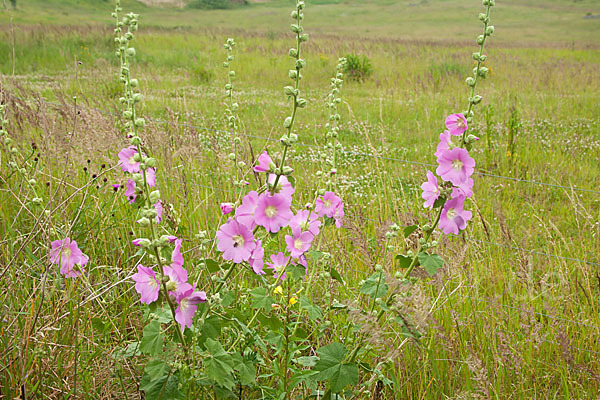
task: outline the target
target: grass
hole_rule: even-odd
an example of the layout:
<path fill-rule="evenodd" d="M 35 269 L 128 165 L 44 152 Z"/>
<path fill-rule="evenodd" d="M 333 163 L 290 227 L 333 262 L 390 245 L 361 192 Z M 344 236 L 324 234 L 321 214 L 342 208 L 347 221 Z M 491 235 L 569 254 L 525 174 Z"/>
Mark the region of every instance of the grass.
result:
<path fill-rule="evenodd" d="M 473 154 L 482 172 L 568 187 L 544 186 L 481 175 L 476 177 L 473 222 L 460 238 L 438 238 L 447 264 L 434 279 L 424 278 L 407 295 L 400 308 L 424 336 L 407 342 L 395 323 L 380 327 L 390 334 L 385 347 L 400 349 L 398 357 L 383 370 L 394 385 L 383 398 L 595 398 L 600 374 L 599 266 L 570 260 L 574 258 L 600 264 L 600 194 L 567 189 L 571 186 L 598 191 L 600 186 L 600 94 L 599 19 L 582 19 L 586 12 L 600 14 L 595 1 L 501 1 L 492 17 L 497 29 L 487 53 L 491 74 L 479 90 L 489 108 L 487 122 L 480 110 L 473 129 L 482 139 Z M 8 96 L 9 132 L 27 155 L 35 141 L 41 159 L 32 173 L 39 195 L 56 202 L 71 199 L 42 227 L 19 202 L 26 190 L 23 181 L 7 174 L 3 158 L 0 187 L 0 257 L 2 320 L 0 343 L 0 394 L 13 399 L 22 382 L 35 398 L 137 398 L 143 357 L 122 357 L 123 349 L 140 338 L 144 311 L 127 278 L 135 266 L 131 210 L 109 186 L 123 176 L 113 168 L 117 152 L 126 142 L 117 117 L 119 92 L 109 22 L 110 5 L 92 2 L 31 2 L 13 14 L 17 46 L 14 78 L 11 57 L 0 58 L 3 86 Z M 299 113 L 301 143 L 322 144 L 326 89 L 339 55 L 351 53 L 368 55 L 374 72 L 364 83 L 345 82 L 341 140 L 347 152 L 340 164 L 340 187 L 349 209 L 346 228 L 325 236 L 321 248 L 332 253 L 348 285 L 335 287 L 334 296 L 344 302 L 357 299 L 351 289 L 381 262 L 393 273 L 398 267 L 378 255 L 387 226 L 428 220 L 418 190 L 427 169 L 390 158 L 434 164 L 433 154 L 445 115 L 464 109 L 467 90 L 463 79 L 470 70 L 479 4 L 434 0 L 411 6 L 408 2 L 374 1 L 316 5 L 307 9 L 306 30 L 312 35 L 306 51 L 307 69 L 302 83 L 310 108 Z M 224 40 L 232 35 L 237 39 L 236 84 L 245 141 L 243 155 L 248 163 L 266 144 L 272 152 L 280 151 L 277 143 L 254 137 L 279 138 L 287 104 L 282 91 L 288 67 L 287 2 L 279 1 L 233 10 L 204 12 L 152 9 L 126 2 L 142 14 L 134 70 L 144 92 L 143 114 L 157 119 L 143 133 L 162 170 L 161 194 L 178 211 L 170 219 L 190 250 L 202 229 L 214 237 L 220 201 L 231 201 L 229 170 L 220 160 L 229 152 L 228 136 L 223 133 Z M 46 243 L 69 231 L 92 260 L 87 280 L 65 281 L 46 262 Z M 301 189 L 296 202 L 306 203 L 320 163 L 313 147 L 298 146 L 291 157 Z M 0 54 L 13 54 L 7 14 L 3 12 Z M 202 258 L 218 254 L 193 250 L 185 256 L 192 272 L 207 280 L 197 266 Z M 341 334 L 348 318 L 329 310 L 333 336 Z M 512 114 L 522 123 L 510 140 L 508 125 Z M 75 118 L 72 98 L 76 93 L 82 109 Z M 413 239 L 396 243 L 401 249 L 414 247 Z M 563 257 L 551 257 L 514 249 L 522 248 Z M 75 57 L 82 62 L 75 75 Z"/>

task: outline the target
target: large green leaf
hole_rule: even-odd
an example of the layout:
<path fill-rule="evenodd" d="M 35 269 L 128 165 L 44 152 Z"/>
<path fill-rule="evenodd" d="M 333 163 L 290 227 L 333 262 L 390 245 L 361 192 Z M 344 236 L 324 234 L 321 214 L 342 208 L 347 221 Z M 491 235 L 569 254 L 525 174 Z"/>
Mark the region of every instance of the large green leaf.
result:
<path fill-rule="evenodd" d="M 418 257 L 419 263 L 423 266 L 427 273 L 431 276 L 435 275 L 438 269 L 443 266 L 443 259 L 439 255 L 435 254 L 428 254 L 424 252 L 419 252 Z"/>
<path fill-rule="evenodd" d="M 348 385 L 354 385 L 358 383 L 359 374 L 358 367 L 355 363 L 343 363 L 344 358 L 347 353 L 347 351 L 341 343 L 332 343 L 332 344 L 322 347 L 317 351 L 320 358 L 312 370 L 319 372 L 314 378 L 319 381 L 328 381 L 332 392 L 337 393 L 344 389 Z"/>
<path fill-rule="evenodd" d="M 322 318 L 322 312 L 320 308 L 316 305 L 313 305 L 310 301 L 306 296 L 301 296 L 300 299 L 300 304 L 301 308 L 307 311 L 309 318 L 313 321 L 317 320 L 321 318 Z"/>
<path fill-rule="evenodd" d="M 385 277 L 382 271 L 375 273 L 368 278 L 360 288 L 360 293 L 368 295 L 374 298 L 382 298 L 387 294 L 388 288 L 387 284 L 385 282 Z"/>
<path fill-rule="evenodd" d="M 220 336 L 221 332 L 221 320 L 217 315 L 212 315 L 204 320 L 204 324 L 200 332 L 200 336 L 198 338 L 198 345 L 203 346 L 207 339 L 216 339 Z"/>
<path fill-rule="evenodd" d="M 218 385 L 231 390 L 235 385 L 232 373 L 234 369 L 235 362 L 231 355 L 224 350 L 220 343 L 212 339 L 208 338 L 205 343 L 208 355 L 204 360 L 205 369 L 207 377 L 212 380 Z"/>
<path fill-rule="evenodd" d="M 145 372 L 140 382 L 140 389 L 144 391 L 146 400 L 185 400 L 185 395 L 179 389 L 179 378 L 178 373 L 170 374 L 168 368 L 167 368 L 162 376 L 152 379 L 150 375 Z"/>
<path fill-rule="evenodd" d="M 236 353 L 233 355 L 233 359 L 235 362 L 235 369 L 238 373 L 240 378 L 240 383 L 243 385 L 253 385 L 256 381 L 256 376 L 257 372 L 255 367 L 251 360 L 245 359 L 240 353 Z"/>
<path fill-rule="evenodd" d="M 266 289 L 262 287 L 257 287 L 250 292 L 253 298 L 252 301 L 252 307 L 256 309 L 260 309 L 261 308 L 268 312 L 272 310 L 272 305 L 275 301 L 273 297 L 268 294 Z"/>
<path fill-rule="evenodd" d="M 140 348 L 141 352 L 151 355 L 157 355 L 162 353 L 163 343 L 163 339 L 161 333 L 161 326 L 160 322 L 156 320 L 152 320 L 143 330 L 143 334 L 142 339 L 140 343 Z"/>

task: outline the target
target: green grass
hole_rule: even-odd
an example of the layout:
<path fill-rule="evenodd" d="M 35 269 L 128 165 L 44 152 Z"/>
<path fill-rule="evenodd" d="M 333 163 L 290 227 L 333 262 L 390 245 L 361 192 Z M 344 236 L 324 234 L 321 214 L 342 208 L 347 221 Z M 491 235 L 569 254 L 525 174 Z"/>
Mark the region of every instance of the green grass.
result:
<path fill-rule="evenodd" d="M 76 195 L 55 213 L 50 224 L 40 227 L 19 203 L 26 185 L 4 169 L 7 154 L 3 150 L 0 189 L 0 273 L 23 244 L 24 249 L 2 277 L 0 352 L 0 381 L 4 396 L 14 398 L 20 381 L 27 374 L 26 387 L 39 398 L 66 398 L 73 389 L 76 363 L 79 396 L 101 398 L 135 398 L 144 357 L 120 358 L 118 351 L 141 336 L 144 308 L 126 278 L 135 268 L 135 250 L 129 244 L 134 214 L 109 185 L 123 177 L 119 171 L 107 172 L 107 182 L 90 182 L 102 163 L 114 166 L 117 152 L 126 142 L 117 118 L 108 112 L 118 112 L 119 87 L 113 53 L 109 5 L 92 2 L 31 1 L 13 15 L 16 35 L 15 77 L 12 73 L 12 43 L 7 13 L 1 14 L 0 69 L 9 100 L 10 135 L 26 150 L 35 141 L 41 160 L 33 173 L 39 195 L 58 202 Z M 394 385 L 382 398 L 580 398 L 598 397 L 600 322 L 598 266 L 511 249 L 520 248 L 600 263 L 600 195 L 476 175 L 472 223 L 461 238 L 439 238 L 446 265 L 434 279 L 422 278 L 400 307 L 424 336 L 404 343 L 397 324 L 384 324 L 390 348 L 401 348 L 398 357 L 383 370 Z M 142 114 L 166 121 L 151 123 L 142 135 L 160 163 L 160 192 L 178 213 L 178 234 L 186 239 L 184 249 L 193 249 L 201 229 L 214 236 L 220 201 L 231 201 L 230 167 L 219 160 L 230 152 L 227 135 L 188 126 L 223 130 L 224 40 L 236 37 L 236 94 L 245 135 L 278 138 L 288 106 L 282 91 L 290 64 L 287 0 L 228 11 L 159 10 L 123 2 L 141 13 L 141 29 L 136 37 L 137 63 L 132 67 L 145 95 Z M 346 82 L 343 91 L 341 140 L 346 150 L 435 164 L 433 153 L 446 115 L 466 107 L 467 88 L 463 80 L 471 68 L 480 2 L 430 1 L 410 7 L 408 2 L 374 1 L 307 6 L 305 30 L 312 35 L 306 49 L 307 67 L 301 84 L 310 106 L 298 114 L 301 143 L 323 144 L 326 93 L 338 56 L 349 53 L 364 54 L 370 58 L 374 72 L 364 83 Z M 491 76 L 479 86 L 485 104 L 493 106 L 488 126 L 479 108 L 473 129 L 481 139 L 473 153 L 481 172 L 600 191 L 600 82 L 599 19 L 582 19 L 586 13 L 600 14 L 596 1 L 536 1 L 500 1 L 491 18 L 497 28 L 487 52 Z M 339 182 L 349 213 L 346 229 L 327 233 L 320 247 L 332 254 L 349 285 L 333 289 L 334 296 L 344 302 L 357 299 L 354 288 L 379 262 L 392 272 L 398 268 L 381 255 L 382 235 L 393 221 L 405 226 L 431 217 L 422 207 L 419 188 L 427 169 L 398 161 L 347 154 L 340 162 Z M 69 230 L 91 259 L 87 281 L 63 281 L 55 268 L 46 266 L 46 244 Z M 318 157 L 310 147 L 297 146 L 291 157 L 301 189 L 295 202 L 305 204 L 314 185 Z M 280 151 L 277 143 L 247 136 L 242 156 L 249 162 L 266 144 L 272 152 Z M 218 257 L 217 253 L 192 250 L 185 256 L 192 274 L 211 284 L 196 266 L 205 256 Z M 522 122 L 511 153 L 507 126 L 513 108 Z M 341 335 L 348 318 L 331 310 L 326 318 L 333 322 L 332 336 Z M 72 97 L 76 92 L 83 109 L 74 127 Z M 314 300 L 330 288 L 320 282 Z M 411 248 L 415 243 L 398 241 L 398 249 Z M 75 76 L 74 58 L 83 62 Z"/>

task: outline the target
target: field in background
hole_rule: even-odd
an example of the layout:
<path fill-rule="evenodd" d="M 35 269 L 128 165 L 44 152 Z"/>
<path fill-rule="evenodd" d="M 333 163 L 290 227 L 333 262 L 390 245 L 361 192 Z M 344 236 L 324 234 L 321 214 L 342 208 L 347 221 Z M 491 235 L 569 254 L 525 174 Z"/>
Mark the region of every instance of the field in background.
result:
<path fill-rule="evenodd" d="M 474 129 L 482 140 L 474 154 L 480 174 L 475 177 L 474 220 L 461 237 L 442 239 L 440 251 L 450 261 L 434 279 L 425 279 L 406 304 L 406 313 L 422 325 L 422 339 L 404 342 L 404 337 L 394 338 L 394 346 L 403 348 L 399 360 L 387 370 L 396 386 L 395 398 L 592 398 L 599 395 L 600 360 L 600 19 L 584 17 L 600 15 L 600 7 L 596 1 L 499 1 L 491 20 L 497 28 L 487 51 L 491 76 L 480 85 L 485 107 L 478 110 Z M 341 139 L 346 151 L 339 169 L 342 194 L 349 206 L 347 228 L 325 239 L 321 246 L 334 254 L 347 281 L 358 282 L 374 269 L 373 255 L 383 245 L 382 235 L 393 222 L 406 225 L 427 219 L 418 188 L 431 164 L 445 115 L 465 108 L 467 88 L 463 81 L 470 69 L 478 29 L 479 1 L 375 1 L 308 2 L 305 30 L 312 36 L 306 48 L 307 68 L 302 82 L 310 107 L 298 113 L 300 143 L 292 158 L 303 193 L 297 203 L 308 199 L 318 160 L 312 146 L 324 143 L 325 94 L 338 57 L 352 52 L 369 56 L 374 72 L 364 83 L 345 82 Z M 137 61 L 133 68 L 145 95 L 143 114 L 154 119 L 144 134 L 169 182 L 160 182 L 162 195 L 179 212 L 181 233 L 192 248 L 197 231 L 216 228 L 219 202 L 231 200 L 228 172 L 220 160 L 229 152 L 222 114 L 224 76 L 222 43 L 231 35 L 238 41 L 235 69 L 247 162 L 266 146 L 276 152 L 287 103 L 282 90 L 290 62 L 286 54 L 292 43 L 287 31 L 289 1 L 276 1 L 228 11 L 198 11 L 148 8 L 132 1 L 123 2 L 142 14 L 136 39 Z M 34 0 L 13 14 L 16 59 L 13 76 L 12 33 L 7 12 L 0 13 L 0 72 L 9 97 L 10 135 L 24 144 L 36 142 L 43 159 L 37 178 L 50 194 L 62 174 L 67 154 L 69 181 L 64 197 L 86 184 L 102 163 L 113 164 L 126 139 L 116 130 L 119 93 L 110 24 L 110 2 Z M 103 301 L 82 307 L 77 353 L 80 391 L 99 393 L 97 398 L 138 398 L 136 386 L 140 373 L 136 358 L 120 359 L 118 351 L 140 335 L 141 306 L 126 277 L 134 270 L 133 249 L 115 251 L 113 243 L 130 241 L 131 211 L 118 200 L 109 185 L 122 174 L 110 171 L 107 182 L 89 188 L 97 207 L 81 217 L 77 240 L 95 262 L 89 274 L 92 289 Z M 3 278 L 2 317 L 12 321 L 19 311 L 23 316 L 0 340 L 0 377 L 13 386 L 22 375 L 11 348 L 27 343 L 26 359 L 31 381 L 40 380 L 41 398 L 57 398 L 71 390 L 75 362 L 72 303 L 62 303 L 61 286 L 50 286 L 44 295 L 48 302 L 30 339 L 23 334 L 32 322 L 30 293 L 39 287 L 42 267 L 16 266 Z M 2 232 L 29 232 L 11 223 L 19 208 L 9 193 L 1 186 Z M 0 265 L 5 263 L 17 244 L 0 242 Z M 340 299 L 352 299 L 357 295 L 341 290 Z M 72 99 L 76 94 L 81 109 L 76 115 Z M 62 211 L 66 217 L 77 211 L 74 205 Z M 72 311 L 66 318 L 52 310 Z"/>

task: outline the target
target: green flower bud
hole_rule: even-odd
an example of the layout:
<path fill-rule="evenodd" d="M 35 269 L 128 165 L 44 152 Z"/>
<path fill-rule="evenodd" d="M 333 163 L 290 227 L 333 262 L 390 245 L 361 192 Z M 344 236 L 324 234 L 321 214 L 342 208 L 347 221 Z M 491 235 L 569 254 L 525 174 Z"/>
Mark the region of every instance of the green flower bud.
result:
<path fill-rule="evenodd" d="M 284 166 L 282 169 L 283 176 L 284 175 L 291 175 L 293 173 L 293 169 L 292 168 L 288 166 Z"/>
<path fill-rule="evenodd" d="M 148 218 L 144 217 L 137 221 L 140 226 L 144 227 L 148 227 L 150 224 L 150 220 Z"/>
<path fill-rule="evenodd" d="M 123 118 L 128 119 L 130 119 L 132 116 L 133 115 L 131 111 L 127 110 L 123 112 Z"/>
<path fill-rule="evenodd" d="M 479 35 L 477 38 L 477 44 L 482 45 L 485 41 L 485 36 L 483 35 Z"/>
<path fill-rule="evenodd" d="M 306 99 L 300 98 L 298 99 L 297 100 L 297 106 L 300 108 L 305 108 L 307 103 Z"/>
<path fill-rule="evenodd" d="M 149 168 L 154 168 L 156 165 L 156 159 L 154 158 L 149 158 L 145 160 L 146 167 Z"/>
<path fill-rule="evenodd" d="M 142 141 L 140 137 L 138 136 L 134 136 L 130 139 L 130 143 L 135 146 L 137 146 L 141 145 Z"/>
<path fill-rule="evenodd" d="M 229 67 L 229 63 L 227 62 L 223 62 L 223 66 L 224 68 L 228 68 Z"/>
<path fill-rule="evenodd" d="M 160 191 L 158 190 L 156 190 L 150 193 L 150 201 L 153 205 L 154 204 L 159 201 L 160 197 Z"/>
<path fill-rule="evenodd" d="M 44 200 L 40 199 L 42 198 L 36 197 L 31 200 L 31 201 L 34 205 L 39 206 L 42 202 Z"/>
<path fill-rule="evenodd" d="M 301 69 L 305 67 L 306 65 L 306 61 L 302 59 L 298 59 L 296 62 L 296 67 L 297 69 Z"/>
<path fill-rule="evenodd" d="M 31 179 L 28 181 L 29 185 L 33 186 L 37 183 L 35 179 Z"/>
<path fill-rule="evenodd" d="M 289 140 L 290 144 L 296 143 L 298 140 L 298 135 L 294 133 L 291 133 L 289 136 Z"/>
<path fill-rule="evenodd" d="M 291 86 L 285 86 L 284 89 L 284 94 L 288 96 L 293 96 L 295 92 L 295 88 Z"/>
<path fill-rule="evenodd" d="M 292 17 L 290 18 L 297 19 L 298 17 L 298 12 L 297 10 L 293 10 L 290 15 Z"/>
<path fill-rule="evenodd" d="M 289 70 L 288 75 L 290 79 L 296 79 L 298 75 L 298 72 L 295 70 Z"/>
<path fill-rule="evenodd" d="M 290 27 L 291 31 L 298 34 L 299 32 L 300 34 L 303 30 L 304 29 L 300 26 L 296 24 L 292 24 Z"/>
<path fill-rule="evenodd" d="M 234 161 L 236 160 L 236 156 L 235 153 L 230 153 L 228 156 L 229 160 Z"/>
<path fill-rule="evenodd" d="M 479 76 L 483 78 L 487 78 L 488 72 L 489 74 L 489 69 L 485 67 L 480 67 L 479 72 L 478 71 Z"/>
<path fill-rule="evenodd" d="M 375 271 L 377 272 L 381 272 L 383 269 L 383 267 L 379 264 L 378 263 L 375 267 Z"/>
<path fill-rule="evenodd" d="M 306 33 L 305 33 L 301 35 L 300 34 L 299 38 L 301 42 L 307 42 L 309 39 L 309 35 Z"/>
<path fill-rule="evenodd" d="M 135 125 L 138 127 L 144 127 L 145 125 L 145 119 L 143 118 L 137 118 L 135 121 Z"/>
<path fill-rule="evenodd" d="M 229 75 L 230 77 L 234 77 L 235 75 L 235 71 L 229 71 Z"/>
<path fill-rule="evenodd" d="M 132 180 L 138 185 L 144 184 L 143 183 L 143 176 L 139 173 L 136 173 L 132 174 Z"/>
<path fill-rule="evenodd" d="M 126 52 L 126 56 L 129 57 L 135 57 L 136 53 L 134 48 L 132 46 L 131 48 L 127 48 Z"/>
<path fill-rule="evenodd" d="M 284 128 L 290 128 L 292 124 L 292 117 L 287 117 L 284 121 Z"/>
<path fill-rule="evenodd" d="M 482 100 L 482 96 L 478 95 L 476 95 L 474 96 L 469 98 L 469 102 L 473 104 L 479 104 Z"/>
<path fill-rule="evenodd" d="M 133 99 L 134 103 L 138 103 L 142 101 L 143 97 L 142 94 L 138 93 L 137 93 L 133 95 Z"/>
<path fill-rule="evenodd" d="M 466 77 L 466 82 L 467 86 L 471 87 L 475 86 L 475 79 L 472 77 L 468 77 L 467 79 Z"/>

